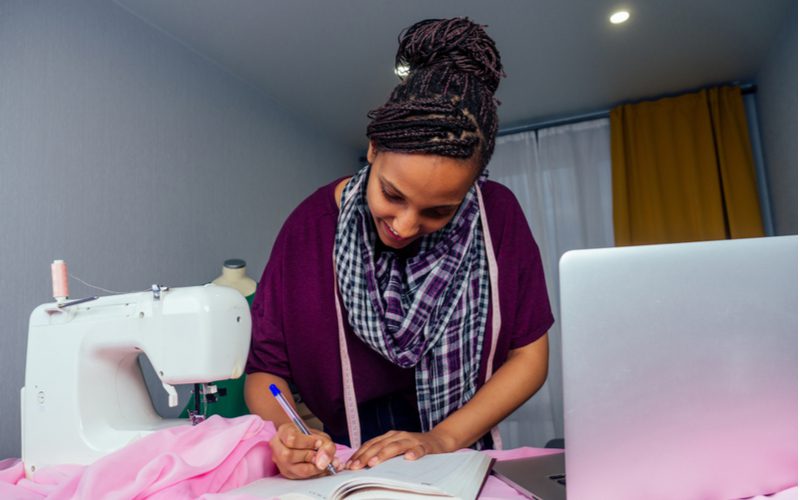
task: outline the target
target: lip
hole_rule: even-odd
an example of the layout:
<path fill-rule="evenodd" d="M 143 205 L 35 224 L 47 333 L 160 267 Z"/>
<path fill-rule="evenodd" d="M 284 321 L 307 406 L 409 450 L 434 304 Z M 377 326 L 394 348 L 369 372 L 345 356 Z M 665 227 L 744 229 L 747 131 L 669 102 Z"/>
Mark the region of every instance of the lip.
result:
<path fill-rule="evenodd" d="M 393 232 L 390 227 L 385 221 L 381 221 L 384 226 L 384 231 L 391 240 L 397 243 L 401 243 L 406 242 L 410 240 L 410 238 L 404 238 L 400 237 Z"/>

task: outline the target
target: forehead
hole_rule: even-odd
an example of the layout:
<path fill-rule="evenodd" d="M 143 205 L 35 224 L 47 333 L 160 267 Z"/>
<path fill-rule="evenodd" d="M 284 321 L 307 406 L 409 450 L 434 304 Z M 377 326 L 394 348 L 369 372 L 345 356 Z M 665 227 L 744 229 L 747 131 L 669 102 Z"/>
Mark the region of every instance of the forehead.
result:
<path fill-rule="evenodd" d="M 476 177 L 478 168 L 471 159 L 459 159 L 435 155 L 388 152 L 384 151 L 377 154 L 373 166 L 373 172 L 377 181 L 399 191 L 410 202 L 423 206 L 432 206 L 460 204 Z"/>

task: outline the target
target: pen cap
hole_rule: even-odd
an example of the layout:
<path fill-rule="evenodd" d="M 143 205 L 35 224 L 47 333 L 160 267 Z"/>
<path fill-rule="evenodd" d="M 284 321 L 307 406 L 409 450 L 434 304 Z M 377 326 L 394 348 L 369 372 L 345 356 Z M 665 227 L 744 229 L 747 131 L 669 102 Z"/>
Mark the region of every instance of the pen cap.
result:
<path fill-rule="evenodd" d="M 282 393 L 281 392 L 277 387 L 275 384 L 270 384 L 269 388 L 273 396 L 277 396 Z"/>

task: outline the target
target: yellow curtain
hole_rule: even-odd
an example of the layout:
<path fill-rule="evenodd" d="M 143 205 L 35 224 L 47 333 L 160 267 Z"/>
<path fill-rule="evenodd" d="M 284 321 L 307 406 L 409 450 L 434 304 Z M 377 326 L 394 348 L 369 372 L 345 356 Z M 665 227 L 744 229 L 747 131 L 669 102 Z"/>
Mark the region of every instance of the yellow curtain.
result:
<path fill-rule="evenodd" d="M 745 112 L 739 87 L 722 87 L 655 101 L 623 105 L 612 109 L 610 114 L 614 227 L 617 246 L 764 236 Z"/>

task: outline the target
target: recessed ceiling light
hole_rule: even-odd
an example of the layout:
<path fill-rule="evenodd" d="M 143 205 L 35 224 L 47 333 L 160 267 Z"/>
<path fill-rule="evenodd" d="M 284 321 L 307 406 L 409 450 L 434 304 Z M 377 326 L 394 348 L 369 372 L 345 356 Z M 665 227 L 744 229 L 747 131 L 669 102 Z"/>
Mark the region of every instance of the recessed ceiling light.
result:
<path fill-rule="evenodd" d="M 630 12 L 623 10 L 615 12 L 611 15 L 609 19 L 611 23 L 616 24 L 620 24 L 626 22 L 630 17 Z"/>
<path fill-rule="evenodd" d="M 404 64 L 399 64 L 401 65 L 396 66 L 394 71 L 397 76 L 401 78 L 405 78 L 409 74 L 410 68 L 409 66 Z"/>

